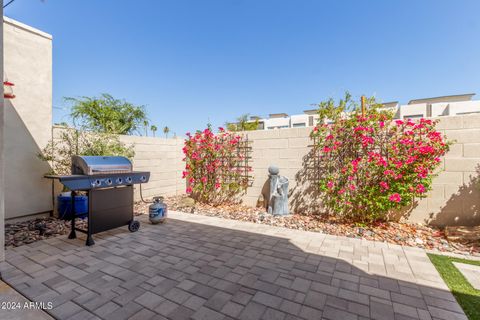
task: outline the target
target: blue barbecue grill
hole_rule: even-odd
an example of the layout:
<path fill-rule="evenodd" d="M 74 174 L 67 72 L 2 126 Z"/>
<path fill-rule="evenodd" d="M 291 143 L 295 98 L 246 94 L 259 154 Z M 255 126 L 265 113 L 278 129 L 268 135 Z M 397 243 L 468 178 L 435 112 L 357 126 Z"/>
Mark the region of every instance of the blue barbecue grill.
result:
<path fill-rule="evenodd" d="M 141 224 L 134 219 L 133 185 L 149 182 L 150 172 L 138 171 L 133 171 L 131 161 L 124 157 L 114 156 L 72 156 L 72 164 L 71 175 L 46 175 L 45 178 L 56 179 L 71 191 L 72 197 L 71 231 L 68 238 L 76 239 L 76 230 L 87 234 L 86 246 L 90 246 L 94 244 L 92 235 L 100 232 L 127 225 L 131 232 L 137 231 Z M 79 191 L 87 192 L 88 199 L 88 226 L 87 230 L 75 228 L 75 209 L 74 200 Z"/>

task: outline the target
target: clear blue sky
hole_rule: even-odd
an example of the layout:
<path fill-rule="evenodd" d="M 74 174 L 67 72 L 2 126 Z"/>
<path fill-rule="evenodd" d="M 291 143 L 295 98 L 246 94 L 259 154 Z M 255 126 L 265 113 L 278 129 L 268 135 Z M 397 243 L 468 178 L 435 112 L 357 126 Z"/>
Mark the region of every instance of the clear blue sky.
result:
<path fill-rule="evenodd" d="M 241 114 L 266 115 L 273 112 L 300 113 L 312 104 L 329 97 L 339 97 L 348 89 L 357 99 L 361 94 L 374 95 L 382 101 L 398 100 L 404 102 L 416 98 L 480 91 L 480 1 L 418 0 L 377 1 L 339 0 L 326 1 L 314 0 L 149 0 L 124 1 L 118 0 L 17 0 L 4 10 L 5 15 L 53 34 L 54 107 L 64 107 L 63 96 L 90 96 L 105 92 L 147 108 L 151 122 L 160 127 L 167 125 L 179 135 L 201 128 L 209 121 L 214 125 L 221 125 Z M 54 109 L 54 122 L 65 120 L 65 111 Z"/>

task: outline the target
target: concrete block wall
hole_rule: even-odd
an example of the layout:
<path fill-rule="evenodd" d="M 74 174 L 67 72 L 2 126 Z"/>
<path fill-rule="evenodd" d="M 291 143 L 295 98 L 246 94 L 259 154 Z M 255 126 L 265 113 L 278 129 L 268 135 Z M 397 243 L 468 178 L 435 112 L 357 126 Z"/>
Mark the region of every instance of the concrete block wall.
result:
<path fill-rule="evenodd" d="M 179 138 L 143 137 L 137 136 L 120 136 L 122 142 L 134 145 L 135 155 L 133 162 L 134 170 L 139 171 L 150 171 L 151 175 L 148 183 L 141 186 L 144 199 L 156 196 L 163 196 L 180 194 L 185 193 L 185 180 L 181 178 L 184 167 L 182 148 L 183 146 L 183 139 Z M 135 200 L 140 200 L 139 186 L 135 185 Z"/>
<path fill-rule="evenodd" d="M 261 195 L 265 196 L 268 192 L 268 166 L 273 165 L 280 167 L 280 174 L 286 176 L 289 180 L 289 186 L 291 190 L 296 188 L 298 180 L 296 176 L 304 167 L 303 158 L 309 153 L 311 142 L 309 136 L 311 128 L 295 128 L 271 130 L 259 131 L 253 131 L 248 133 L 248 139 L 252 141 L 252 174 L 254 178 L 252 187 L 248 188 L 246 195 L 243 198 L 244 203 L 251 206 L 255 206 Z"/>
<path fill-rule="evenodd" d="M 433 180 L 433 189 L 426 198 L 420 199 L 410 208 L 408 219 L 415 222 L 426 222 L 438 225 L 480 225 L 480 115 L 464 115 L 451 117 L 441 117 L 438 129 L 454 142 L 449 152 L 442 161 L 438 176 Z M 252 150 L 253 184 L 247 191 L 243 198 L 245 204 L 255 207 L 261 195 L 266 195 L 268 191 L 268 166 L 273 165 L 280 167 L 280 173 L 290 179 L 290 209 L 296 213 L 322 212 L 321 196 L 318 195 L 318 191 L 314 165 L 312 159 L 310 133 L 312 128 L 291 128 L 289 129 L 255 131 L 246 133 L 252 142 Z M 180 138 L 167 139 L 163 138 L 129 136 L 120 136 L 123 142 L 134 145 L 136 154 L 133 162 L 135 170 L 151 171 L 150 183 L 144 185 L 143 192 L 145 199 L 158 195 L 176 195 L 185 193 L 185 181 L 181 177 L 184 166 L 182 150 L 184 140 Z M 135 192 L 136 200 L 139 200 L 139 189 L 137 185 Z"/>
<path fill-rule="evenodd" d="M 411 212 L 409 220 L 419 222 L 427 221 L 436 225 L 480 225 L 480 115 L 465 115 L 461 116 L 441 117 L 437 128 L 453 142 L 447 155 L 443 159 L 439 174 L 433 181 L 433 190 L 429 193 L 427 198 L 420 199 Z"/>
<path fill-rule="evenodd" d="M 438 176 L 433 180 L 433 189 L 426 198 L 420 199 L 409 210 L 408 220 L 414 222 L 422 222 L 440 225 L 480 225 L 480 115 L 462 115 L 464 116 L 439 117 L 438 129 L 447 136 L 447 139 L 455 141 L 449 152 L 442 161 Z M 292 128 L 288 129 L 257 131 L 249 132 L 248 136 L 252 143 L 252 161 L 254 181 L 243 198 L 245 204 L 255 206 L 260 196 L 266 193 L 268 177 L 267 167 L 274 164 L 280 168 L 280 173 L 288 178 L 290 182 L 290 208 L 296 212 L 311 212 L 321 210 L 321 201 L 316 187 L 312 159 L 309 155 L 311 142 L 309 136 L 312 128 Z"/>
<path fill-rule="evenodd" d="M 463 115 L 465 116 L 441 117 L 437 128 L 450 140 L 454 141 L 449 152 L 442 160 L 438 175 L 433 182 L 433 189 L 429 193 L 427 198 L 419 199 L 408 211 L 408 220 L 414 222 L 422 222 L 440 225 L 480 225 L 480 115 Z M 252 166 L 253 184 L 247 191 L 243 198 L 244 203 L 251 206 L 256 206 L 260 197 L 268 195 L 268 166 L 273 165 L 280 167 L 280 173 L 290 180 L 290 209 L 296 213 L 322 211 L 321 197 L 318 191 L 311 148 L 312 142 L 309 137 L 312 128 L 291 128 L 287 129 L 254 131 L 246 133 L 252 142 Z M 145 170 L 151 172 L 150 182 L 142 187 L 144 198 L 150 198 L 157 195 L 176 195 L 185 193 L 185 180 L 180 177 L 184 167 L 182 148 L 184 143 L 182 138 L 171 139 L 131 136 L 120 136 L 123 142 L 134 145 L 136 154 L 133 162 L 135 170 Z M 135 198 L 139 200 L 139 189 L 136 185 Z"/>

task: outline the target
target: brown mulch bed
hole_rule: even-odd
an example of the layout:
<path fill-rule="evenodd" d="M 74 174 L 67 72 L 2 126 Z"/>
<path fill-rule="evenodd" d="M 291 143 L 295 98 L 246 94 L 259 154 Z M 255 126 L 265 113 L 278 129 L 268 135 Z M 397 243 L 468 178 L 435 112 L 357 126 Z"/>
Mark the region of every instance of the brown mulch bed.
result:
<path fill-rule="evenodd" d="M 257 223 L 300 230 L 319 232 L 332 235 L 378 241 L 439 251 L 480 256 L 480 242 L 459 242 L 448 241 L 445 236 L 444 230 L 421 224 L 389 222 L 381 222 L 367 225 L 341 222 L 331 217 L 323 217 L 319 215 L 304 215 L 294 214 L 284 217 L 276 217 L 267 213 L 261 208 L 256 208 L 235 204 L 218 206 L 196 203 L 194 207 L 184 206 L 183 196 L 175 196 L 164 199 L 169 209 L 184 212 Z M 136 211 L 148 213 L 148 204 L 142 203 L 136 203 Z"/>

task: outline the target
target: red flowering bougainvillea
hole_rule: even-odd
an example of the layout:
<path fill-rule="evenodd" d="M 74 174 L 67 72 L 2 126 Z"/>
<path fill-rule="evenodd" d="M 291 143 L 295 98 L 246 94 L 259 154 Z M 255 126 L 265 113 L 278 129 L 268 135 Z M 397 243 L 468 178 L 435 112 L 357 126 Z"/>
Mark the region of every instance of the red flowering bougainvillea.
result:
<path fill-rule="evenodd" d="M 340 106 L 335 106 L 332 100 L 321 104 L 319 109 L 320 121 L 311 134 L 319 155 L 320 185 L 324 204 L 331 211 L 345 218 L 363 221 L 372 221 L 385 218 L 392 209 L 398 209 L 411 203 L 417 197 L 424 197 L 431 188 L 432 179 L 441 162 L 440 157 L 447 153 L 449 145 L 442 134 L 435 129 L 437 121 L 428 119 L 404 120 L 394 120 L 392 112 L 380 111 L 373 98 L 368 100 L 370 107 L 363 115 L 347 94 L 346 99 L 341 101 Z"/>
<path fill-rule="evenodd" d="M 198 131 L 194 134 L 187 133 L 187 137 L 183 151 L 185 155 L 184 161 L 186 162 L 185 170 L 182 175 L 187 181 L 187 187 L 186 192 L 201 202 L 206 202 L 214 204 L 218 204 L 226 202 L 234 202 L 238 201 L 238 195 L 245 191 L 249 183 L 249 173 L 251 169 L 248 165 L 248 141 L 241 135 L 219 128 L 219 132 L 216 135 L 209 127 L 203 131 Z"/>

